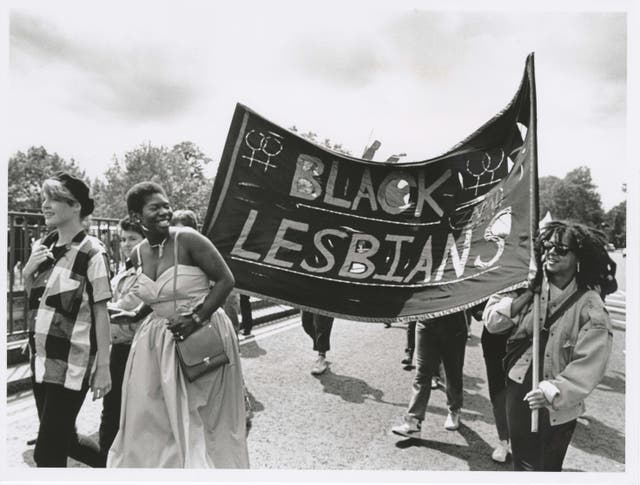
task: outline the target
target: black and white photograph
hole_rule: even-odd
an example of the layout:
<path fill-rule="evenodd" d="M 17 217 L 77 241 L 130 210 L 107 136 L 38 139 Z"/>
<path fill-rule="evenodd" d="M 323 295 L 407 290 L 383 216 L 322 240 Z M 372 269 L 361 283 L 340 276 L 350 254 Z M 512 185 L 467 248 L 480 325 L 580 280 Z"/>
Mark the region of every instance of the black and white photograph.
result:
<path fill-rule="evenodd" d="M 638 436 L 638 291 L 639 169 L 632 144 L 638 133 L 638 1 L 382 1 L 95 1 L 7 1 L 3 9 L 5 28 L 3 205 L 0 214 L 6 228 L 2 312 L 6 333 L 6 397 L 0 402 L 2 483 L 241 483 L 473 483 L 636 483 L 640 478 Z"/>

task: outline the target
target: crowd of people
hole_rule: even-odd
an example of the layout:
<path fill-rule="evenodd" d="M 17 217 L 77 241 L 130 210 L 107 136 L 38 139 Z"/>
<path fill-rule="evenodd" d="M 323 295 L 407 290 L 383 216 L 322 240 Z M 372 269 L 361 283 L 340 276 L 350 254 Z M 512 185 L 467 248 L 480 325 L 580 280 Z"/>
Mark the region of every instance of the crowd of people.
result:
<path fill-rule="evenodd" d="M 65 467 L 69 456 L 96 467 L 249 468 L 247 436 L 249 410 L 239 351 L 240 308 L 244 335 L 252 333 L 250 297 L 233 292 L 234 276 L 213 244 L 197 231 L 196 215 L 189 210 L 173 212 L 165 190 L 153 181 L 136 184 L 127 193 L 128 216 L 120 221 L 121 249 L 127 263 L 113 278 L 110 274 L 106 249 L 99 239 L 86 234 L 82 221 L 93 212 L 93 201 L 84 182 L 66 173 L 56 173 L 42 184 L 43 214 L 51 232 L 35 243 L 24 267 L 33 389 L 40 423 L 33 457 L 38 467 Z M 533 243 L 540 263 L 527 288 L 493 295 L 478 307 L 427 320 L 411 322 L 407 327 L 407 346 L 401 363 L 410 371 L 416 362 L 407 411 L 391 432 L 409 438 L 420 437 L 422 423 L 426 418 L 431 391 L 443 381 L 449 410 L 443 427 L 452 431 L 459 429 L 463 399 L 463 368 L 471 315 L 485 324 L 481 340 L 499 444 L 490 457 L 503 463 L 511 453 L 514 471 L 560 471 L 585 399 L 604 377 L 612 342 L 611 323 L 604 305 L 604 296 L 616 290 L 615 265 L 605 250 L 606 238 L 602 233 L 579 224 L 552 222 L 543 229 Z M 187 378 L 179 364 L 175 346 L 206 325 L 217 328 L 227 362 L 195 379 Z M 310 372 L 317 376 L 327 371 L 333 318 L 303 310 L 301 320 L 318 356 Z M 75 422 L 88 390 L 103 403 L 98 444 L 76 433 Z M 532 388 L 534 298 L 540 300 L 540 382 Z M 539 412 L 539 431 L 531 432 L 531 410 Z"/>

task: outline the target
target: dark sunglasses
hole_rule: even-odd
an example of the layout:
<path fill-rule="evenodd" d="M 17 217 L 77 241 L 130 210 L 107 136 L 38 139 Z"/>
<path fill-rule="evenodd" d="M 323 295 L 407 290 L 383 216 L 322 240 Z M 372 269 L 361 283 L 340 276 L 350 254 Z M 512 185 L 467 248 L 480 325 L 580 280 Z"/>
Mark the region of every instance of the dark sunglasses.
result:
<path fill-rule="evenodd" d="M 542 248 L 546 251 L 550 251 L 551 249 L 555 249 L 555 253 L 560 256 L 564 256 L 568 254 L 568 252 L 572 251 L 572 248 L 566 245 L 560 243 L 556 243 L 552 241 L 547 240 L 542 243 Z"/>

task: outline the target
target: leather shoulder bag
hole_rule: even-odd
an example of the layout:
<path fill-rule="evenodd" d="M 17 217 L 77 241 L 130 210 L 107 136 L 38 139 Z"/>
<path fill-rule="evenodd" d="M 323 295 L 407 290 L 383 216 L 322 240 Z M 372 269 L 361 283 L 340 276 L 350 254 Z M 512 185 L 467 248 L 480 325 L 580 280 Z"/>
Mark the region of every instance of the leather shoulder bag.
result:
<path fill-rule="evenodd" d="M 210 319 L 183 340 L 175 340 L 176 352 L 182 372 L 189 382 L 193 382 L 201 376 L 229 363 L 229 359 L 226 353 L 220 332 L 216 324 Z M 178 253 L 178 238 L 179 232 L 177 232 L 174 241 L 174 261 L 173 282 L 174 310 L 177 314 L 177 287 Z"/>

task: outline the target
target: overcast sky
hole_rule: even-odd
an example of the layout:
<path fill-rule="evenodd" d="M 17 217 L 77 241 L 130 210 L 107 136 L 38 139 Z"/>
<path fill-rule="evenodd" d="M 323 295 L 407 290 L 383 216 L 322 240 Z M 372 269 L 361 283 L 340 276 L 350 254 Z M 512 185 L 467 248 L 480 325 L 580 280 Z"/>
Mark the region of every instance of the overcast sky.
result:
<path fill-rule="evenodd" d="M 582 164 L 590 167 L 606 210 L 622 201 L 626 150 L 626 14 L 609 12 L 430 11 L 427 4 L 393 3 L 350 3 L 350 8 L 327 2 L 246 2 L 234 7 L 229 2 L 97 3 L 17 4 L 10 12 L 9 147 L 11 153 L 37 144 L 66 158 L 74 158 L 91 178 L 101 175 L 113 158 L 143 143 L 171 145 L 187 140 L 195 141 L 215 162 L 219 159 L 236 101 L 241 102 L 285 128 L 294 125 L 341 143 L 357 157 L 374 138 L 383 141 L 376 158 L 384 160 L 393 153 L 407 152 L 407 160 L 423 160 L 440 154 L 466 137 L 506 105 L 518 87 L 527 53 L 536 51 L 540 175 L 563 175 Z"/>

